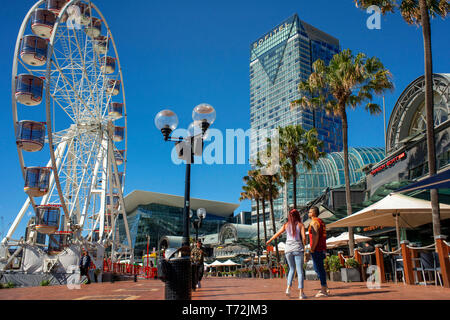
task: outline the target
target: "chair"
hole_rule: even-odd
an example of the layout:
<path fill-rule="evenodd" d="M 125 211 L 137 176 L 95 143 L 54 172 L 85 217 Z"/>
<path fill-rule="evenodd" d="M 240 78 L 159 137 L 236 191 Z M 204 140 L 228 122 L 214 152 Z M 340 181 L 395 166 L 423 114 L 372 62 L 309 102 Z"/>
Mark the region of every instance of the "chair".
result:
<path fill-rule="evenodd" d="M 394 277 L 396 284 L 398 281 L 398 272 L 401 272 L 402 274 L 402 280 L 405 285 L 405 282 L 403 261 L 403 260 L 401 256 L 393 256 L 392 261 L 393 265 Z"/>
<path fill-rule="evenodd" d="M 425 271 L 427 271 L 427 273 L 436 271 L 435 270 L 432 252 L 420 252 L 419 254 L 419 258 L 412 258 L 413 266 L 413 271 L 420 272 L 422 273 L 423 281 L 423 283 L 426 287 L 427 283 L 425 275 Z M 415 282 L 421 284 L 423 284 L 418 281 L 417 273 L 415 273 Z M 418 267 L 417 263 L 419 263 Z"/>
<path fill-rule="evenodd" d="M 440 286 L 443 286 L 442 281 L 441 275 L 441 271 L 439 257 L 437 252 L 433 252 L 434 269 L 435 275 L 435 283 L 437 286 L 437 282 L 436 279 L 439 279 Z"/>
<path fill-rule="evenodd" d="M 390 282 L 394 281 L 394 273 L 393 268 L 394 270 L 393 264 L 393 260 L 391 256 L 389 255 L 385 255 L 383 256 L 383 260 L 385 276 L 386 281 L 390 281 Z"/>

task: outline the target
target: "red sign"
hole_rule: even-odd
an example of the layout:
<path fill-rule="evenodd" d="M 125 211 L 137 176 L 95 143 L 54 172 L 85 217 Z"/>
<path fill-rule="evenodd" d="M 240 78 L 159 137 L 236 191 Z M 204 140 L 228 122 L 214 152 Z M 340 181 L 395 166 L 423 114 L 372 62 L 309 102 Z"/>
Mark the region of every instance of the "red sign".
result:
<path fill-rule="evenodd" d="M 406 153 L 404 152 L 391 159 L 384 164 L 376 168 L 370 172 L 370 174 L 375 175 L 380 172 L 396 164 L 398 161 L 406 159 Z"/>

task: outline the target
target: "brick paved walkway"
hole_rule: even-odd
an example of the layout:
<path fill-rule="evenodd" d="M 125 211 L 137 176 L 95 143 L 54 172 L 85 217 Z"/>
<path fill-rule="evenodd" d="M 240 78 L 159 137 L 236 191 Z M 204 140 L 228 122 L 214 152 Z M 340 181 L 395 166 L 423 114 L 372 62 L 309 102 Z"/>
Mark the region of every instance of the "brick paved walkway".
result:
<path fill-rule="evenodd" d="M 0 300 L 164 300 L 164 283 L 159 280 L 153 280 L 123 281 L 112 283 L 93 283 L 89 285 L 81 285 L 80 289 L 69 289 L 66 285 L 59 286 L 0 289 Z M 327 298 L 314 298 L 315 293 L 320 289 L 319 281 L 305 281 L 305 292 L 309 300 L 327 299 L 332 300 L 450 300 L 450 289 L 430 285 L 426 286 L 421 285 L 413 286 L 392 283 L 382 284 L 380 289 L 369 290 L 363 282 L 350 283 L 336 282 L 328 282 L 332 295 Z M 290 299 L 284 295 L 286 279 L 265 279 L 215 278 L 205 278 L 202 282 L 202 288 L 198 289 L 192 295 L 193 300 L 288 300 L 297 301 L 298 293 L 296 280 Z"/>

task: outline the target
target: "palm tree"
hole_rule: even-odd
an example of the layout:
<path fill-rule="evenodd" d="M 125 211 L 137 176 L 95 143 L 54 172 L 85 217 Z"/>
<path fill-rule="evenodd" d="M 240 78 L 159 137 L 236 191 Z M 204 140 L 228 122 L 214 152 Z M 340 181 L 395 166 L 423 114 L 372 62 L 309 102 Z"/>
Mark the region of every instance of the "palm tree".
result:
<path fill-rule="evenodd" d="M 350 50 L 347 49 L 333 56 L 328 66 L 320 59 L 319 59 L 312 64 L 313 70 L 307 81 L 299 83 L 299 90 L 302 96 L 299 100 L 291 102 L 291 108 L 298 106 L 311 109 L 322 108 L 328 113 L 332 113 L 340 117 L 342 121 L 345 184 L 347 212 L 348 216 L 352 214 L 349 172 L 348 145 L 348 132 L 347 107 L 355 108 L 359 105 L 366 102 L 365 109 L 371 114 L 377 114 L 381 112 L 381 108 L 378 104 L 372 103 L 373 94 L 381 95 L 385 90 L 394 88 L 390 80 L 391 74 L 376 57 L 368 58 L 362 53 L 358 53 L 355 57 Z M 354 246 L 353 229 L 349 226 L 349 245 L 350 253 L 353 253 Z"/>
<path fill-rule="evenodd" d="M 280 173 L 283 183 L 283 218 L 287 217 L 288 209 L 288 186 L 290 179 L 292 175 L 292 167 L 290 163 L 285 160 L 281 163 L 280 168 Z"/>
<path fill-rule="evenodd" d="M 270 215 L 272 225 L 273 235 L 277 232 L 275 221 L 273 200 L 279 197 L 278 187 L 280 183 L 280 177 L 278 173 L 273 174 L 265 175 L 260 174 L 260 180 L 263 186 L 265 186 L 269 201 Z M 280 262 L 280 257 L 279 255 L 277 239 L 275 239 L 276 258 L 278 265 Z"/>
<path fill-rule="evenodd" d="M 243 178 L 244 183 L 247 183 L 243 187 L 244 192 L 241 193 L 240 201 L 247 199 L 256 201 L 256 205 L 257 231 L 257 246 L 256 244 L 258 255 L 260 254 L 260 216 L 259 204 L 261 197 L 261 188 L 260 183 L 255 179 L 258 174 L 256 170 L 248 170 L 248 175 Z"/>
<path fill-rule="evenodd" d="M 279 128 L 279 141 L 280 159 L 281 163 L 284 163 L 285 169 L 289 168 L 292 170 L 290 175 L 293 181 L 293 204 L 294 208 L 297 208 L 297 165 L 300 164 L 308 170 L 312 168 L 313 163 L 317 162 L 319 158 L 326 154 L 320 151 L 324 143 L 317 138 L 317 130 L 314 128 L 307 131 L 303 129 L 301 125 L 290 125 L 288 126 Z"/>
<path fill-rule="evenodd" d="M 430 16 L 433 18 L 437 16 L 445 18 L 449 11 L 450 7 L 448 0 L 401 0 L 399 5 L 396 0 L 354 0 L 355 4 L 365 9 L 372 5 L 376 5 L 381 8 L 382 15 L 390 12 L 394 12 L 396 7 L 398 7 L 404 20 L 409 24 L 421 25 L 422 29 L 424 48 L 425 80 L 425 99 L 426 121 L 427 148 L 429 172 L 430 176 L 436 174 L 436 160 L 433 106 L 434 106 L 433 95 L 433 86 L 431 37 Z M 430 194 L 432 209 L 433 232 L 434 236 L 440 235 L 441 231 L 438 194 L 437 189 L 431 189 Z"/>

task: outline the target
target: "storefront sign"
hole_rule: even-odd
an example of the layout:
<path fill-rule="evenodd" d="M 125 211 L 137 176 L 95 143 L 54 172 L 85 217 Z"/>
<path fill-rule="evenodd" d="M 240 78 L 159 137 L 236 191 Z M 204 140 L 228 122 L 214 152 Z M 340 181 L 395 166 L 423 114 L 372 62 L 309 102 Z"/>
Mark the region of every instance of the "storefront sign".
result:
<path fill-rule="evenodd" d="M 399 161 L 406 159 L 406 152 L 404 152 L 391 159 L 384 164 L 376 168 L 370 172 L 373 176 L 386 169 L 393 166 Z"/>

